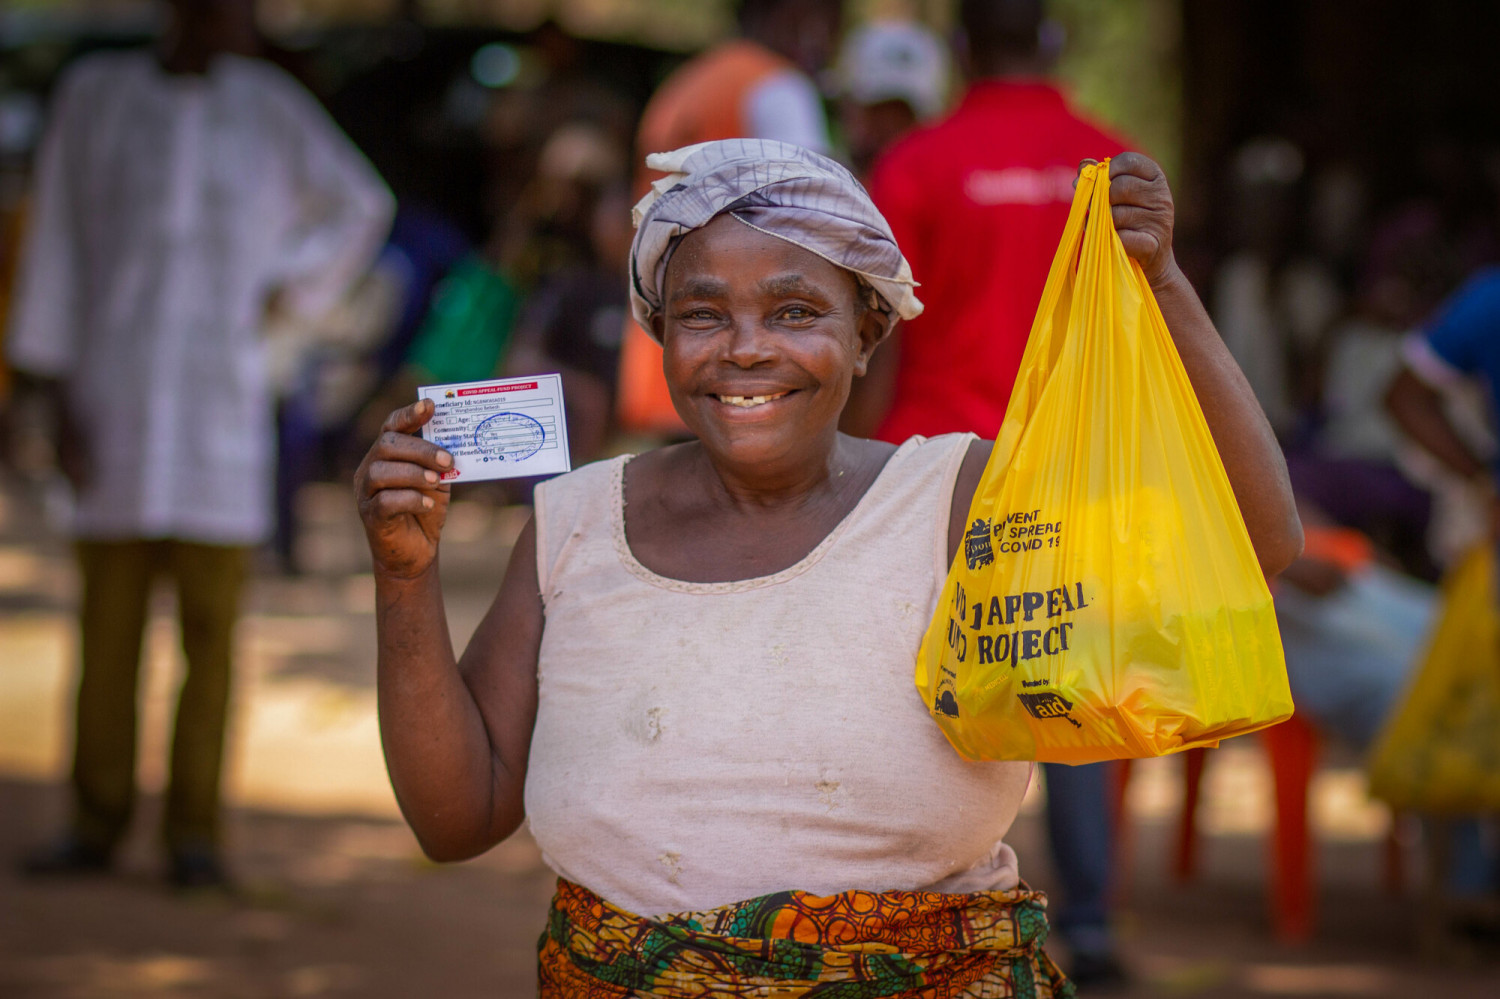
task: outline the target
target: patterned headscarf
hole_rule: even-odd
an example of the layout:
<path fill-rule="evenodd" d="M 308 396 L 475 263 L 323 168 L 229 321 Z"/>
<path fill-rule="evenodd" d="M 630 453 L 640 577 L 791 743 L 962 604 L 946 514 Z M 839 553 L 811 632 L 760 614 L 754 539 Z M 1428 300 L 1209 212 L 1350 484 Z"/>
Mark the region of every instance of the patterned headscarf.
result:
<path fill-rule="evenodd" d="M 635 235 L 630 257 L 630 297 L 634 318 L 654 337 L 650 319 L 663 309 L 666 266 L 681 237 L 726 213 L 744 224 L 801 247 L 856 275 L 868 304 L 884 315 L 887 333 L 896 318 L 913 319 L 924 310 L 913 289 L 917 285 L 887 223 L 852 173 L 831 159 L 795 145 L 770 140 L 732 139 L 703 143 L 646 157 L 648 168 L 668 172 L 634 208 Z"/>

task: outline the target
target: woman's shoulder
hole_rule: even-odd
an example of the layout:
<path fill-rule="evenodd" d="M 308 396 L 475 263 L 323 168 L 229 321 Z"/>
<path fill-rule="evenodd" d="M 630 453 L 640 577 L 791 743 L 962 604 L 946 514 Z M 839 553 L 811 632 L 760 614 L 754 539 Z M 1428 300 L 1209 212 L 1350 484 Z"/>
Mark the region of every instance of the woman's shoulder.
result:
<path fill-rule="evenodd" d="M 973 455 L 978 439 L 971 433 L 951 433 L 928 437 L 914 434 L 896 447 L 886 463 L 882 478 L 885 492 L 902 504 L 917 503 L 925 510 L 930 510 L 933 503 L 941 504 L 945 514 L 955 491 L 955 484 L 962 472 L 975 462 Z M 984 463 L 982 458 L 977 463 L 981 470 Z"/>
<path fill-rule="evenodd" d="M 631 456 L 622 455 L 591 462 L 538 484 L 533 493 L 533 516 L 537 537 L 539 578 L 545 583 L 562 552 L 571 543 L 599 544 L 608 542 L 614 535 L 620 469 Z"/>
<path fill-rule="evenodd" d="M 556 509 L 594 503 L 601 500 L 612 503 L 619 502 L 625 489 L 626 466 L 629 465 L 630 491 L 633 495 L 653 492 L 662 478 L 671 478 L 684 449 L 694 446 L 691 442 L 654 448 L 638 453 L 626 453 L 593 461 L 539 484 L 534 493 L 536 507 Z"/>
<path fill-rule="evenodd" d="M 534 490 L 538 505 L 545 503 L 554 504 L 569 498 L 585 496 L 597 492 L 610 490 L 614 479 L 621 465 L 631 459 L 633 455 L 625 454 L 589 462 L 572 470 L 539 483 Z"/>
<path fill-rule="evenodd" d="M 971 432 L 959 432 L 926 437 L 915 435 L 907 439 L 897 451 L 904 456 L 905 467 L 900 477 L 904 481 L 927 484 L 932 501 L 942 505 L 949 556 L 954 551 L 961 536 L 966 516 L 988 462 L 994 442 L 981 439 Z"/>
<path fill-rule="evenodd" d="M 898 450 L 931 461 L 942 462 L 953 459 L 958 455 L 972 454 L 976 447 L 985 446 L 986 456 L 988 442 L 980 441 L 975 434 L 968 432 L 954 432 L 928 437 L 920 435 L 914 435 L 901 444 Z"/>
<path fill-rule="evenodd" d="M 917 493 L 926 498 L 922 502 L 939 501 L 946 504 L 960 466 L 966 464 L 976 439 L 972 433 L 951 433 L 929 437 L 914 434 L 898 446 L 883 441 L 867 440 L 859 441 L 869 452 L 872 460 L 881 468 L 880 477 L 884 492 L 900 497 L 902 502 L 917 501 Z"/>
<path fill-rule="evenodd" d="M 904 442 L 902 446 L 910 445 L 919 448 L 939 450 L 946 450 L 957 449 L 964 445 L 979 440 L 973 432 L 953 432 L 931 436 L 913 435 Z"/>

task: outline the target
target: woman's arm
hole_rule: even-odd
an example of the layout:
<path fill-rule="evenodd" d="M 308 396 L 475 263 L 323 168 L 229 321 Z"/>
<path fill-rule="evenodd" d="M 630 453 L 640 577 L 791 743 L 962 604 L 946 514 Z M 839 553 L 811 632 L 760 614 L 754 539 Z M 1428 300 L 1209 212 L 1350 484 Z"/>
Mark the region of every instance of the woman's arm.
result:
<path fill-rule="evenodd" d="M 1172 248 L 1174 213 L 1171 193 L 1159 165 L 1139 153 L 1123 153 L 1110 161 L 1110 197 L 1114 225 L 1127 253 L 1141 264 L 1171 334 L 1219 452 L 1260 564 L 1268 578 L 1280 572 L 1301 554 L 1303 540 L 1283 453 L 1248 383 L 1214 327 L 1199 297 L 1176 263 Z"/>
<path fill-rule="evenodd" d="M 1384 397 L 1385 406 L 1400 428 L 1416 442 L 1456 474 L 1467 480 L 1476 480 L 1487 473 L 1487 467 L 1459 435 L 1447 417 L 1439 392 L 1419 379 L 1409 368 L 1403 367 L 1394 378 Z"/>
<path fill-rule="evenodd" d="M 1385 396 L 1385 406 L 1402 430 L 1453 472 L 1488 495 L 1491 537 L 1500 537 L 1500 496 L 1496 496 L 1493 472 L 1474 452 L 1459 434 L 1447 416 L 1439 391 L 1423 381 L 1408 367 L 1403 367 L 1393 380 Z"/>
<path fill-rule="evenodd" d="M 454 659 L 438 575 L 437 546 L 450 492 L 437 478 L 453 461 L 445 451 L 411 434 L 431 418 L 432 403 L 423 401 L 393 413 L 356 475 L 356 492 L 374 562 L 378 643 L 378 691 L 380 726 L 388 770 L 401 809 L 427 855 L 439 861 L 466 859 L 482 852 L 512 833 L 522 821 L 525 772 L 536 707 L 536 667 L 543 620 L 536 569 L 535 528 L 529 524 L 518 540 L 499 593 L 460 662 Z"/>

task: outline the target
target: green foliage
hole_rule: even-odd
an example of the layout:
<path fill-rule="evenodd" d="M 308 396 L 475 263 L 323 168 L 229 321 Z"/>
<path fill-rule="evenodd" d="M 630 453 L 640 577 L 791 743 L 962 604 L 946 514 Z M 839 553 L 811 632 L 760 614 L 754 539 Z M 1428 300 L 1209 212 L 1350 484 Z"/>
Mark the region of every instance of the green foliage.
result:
<path fill-rule="evenodd" d="M 1180 58 L 1181 0 L 1049 0 L 1048 14 L 1065 28 L 1066 37 L 1056 73 L 1065 82 L 1078 106 L 1162 163 L 1170 178 L 1176 178 L 1180 162 L 1182 119 Z"/>

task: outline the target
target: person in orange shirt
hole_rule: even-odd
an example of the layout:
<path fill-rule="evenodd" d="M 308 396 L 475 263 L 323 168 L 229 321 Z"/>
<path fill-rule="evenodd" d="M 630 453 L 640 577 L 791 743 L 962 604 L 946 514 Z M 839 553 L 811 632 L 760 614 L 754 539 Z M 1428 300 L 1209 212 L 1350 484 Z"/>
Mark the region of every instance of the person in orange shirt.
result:
<path fill-rule="evenodd" d="M 704 142 L 736 137 L 774 139 L 826 153 L 829 144 L 828 129 L 821 97 L 811 77 L 828 63 L 841 26 L 841 4 L 835 0 L 745 0 L 740 6 L 740 35 L 720 43 L 682 65 L 663 82 L 644 109 L 637 136 L 637 164 L 642 163 L 646 155 Z M 655 176 L 638 166 L 637 195 L 641 195 Z"/>
<path fill-rule="evenodd" d="M 830 143 L 822 99 L 811 76 L 828 64 L 842 24 L 840 0 L 743 0 L 739 9 L 740 35 L 714 46 L 682 65 L 663 82 L 646 106 L 637 134 L 635 196 L 639 198 L 660 174 L 643 167 L 646 155 L 731 137 L 773 139 L 826 153 Z M 627 321 L 621 350 L 618 405 L 621 428 L 640 433 L 678 436 L 687 433 L 668 396 L 661 368 L 661 349 L 633 321 Z"/>

